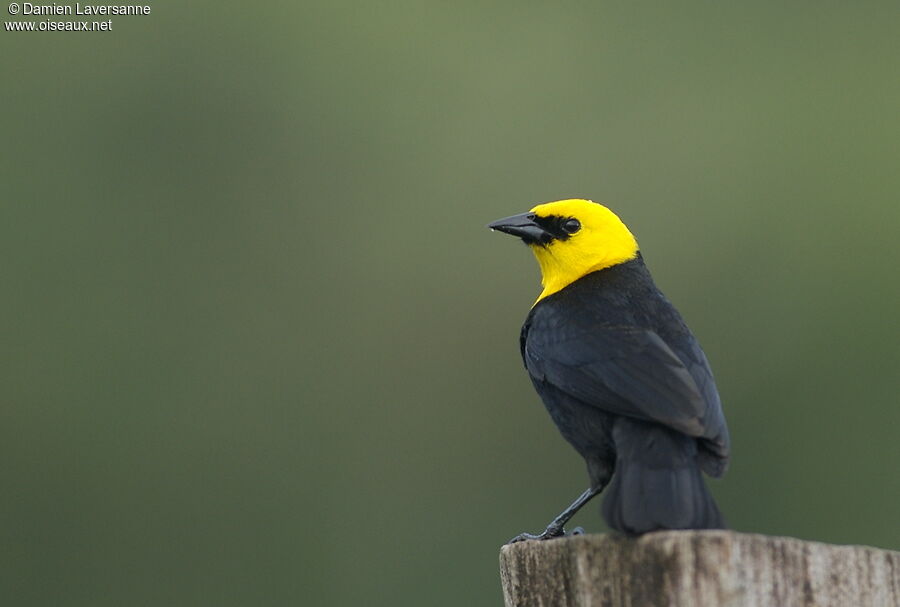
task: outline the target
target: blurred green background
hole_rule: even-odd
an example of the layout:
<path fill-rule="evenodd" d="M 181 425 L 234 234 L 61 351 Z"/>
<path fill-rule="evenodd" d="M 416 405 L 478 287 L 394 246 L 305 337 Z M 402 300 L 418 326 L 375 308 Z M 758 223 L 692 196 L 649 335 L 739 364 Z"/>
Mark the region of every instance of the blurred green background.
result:
<path fill-rule="evenodd" d="M 2 466 L 0 598 L 7 605 L 498 605 L 498 546 L 522 530 L 538 531 L 587 485 L 582 461 L 558 435 L 527 379 L 518 354 L 518 329 L 539 289 L 537 267 L 526 247 L 484 228 L 487 222 L 553 199 L 581 196 L 608 203 L 636 233 L 655 277 L 701 339 L 716 373 L 735 444 L 731 471 L 712 487 L 732 525 L 739 530 L 900 549 L 900 372 L 900 253 L 900 79 L 900 10 L 895 2 L 642 3 L 420 2 L 354 3 L 277 2 L 254 6 L 232 2 L 154 2 L 150 17 L 114 17 L 111 33 L 0 33 L 2 173 Z M 596 503 L 576 517 L 589 531 L 603 531 Z"/>

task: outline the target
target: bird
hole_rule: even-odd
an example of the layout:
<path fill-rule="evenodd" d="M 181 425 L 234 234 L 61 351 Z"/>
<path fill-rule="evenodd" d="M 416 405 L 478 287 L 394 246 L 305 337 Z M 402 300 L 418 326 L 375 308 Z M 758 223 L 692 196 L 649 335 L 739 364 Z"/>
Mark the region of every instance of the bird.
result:
<path fill-rule="evenodd" d="M 520 352 L 529 377 L 560 433 L 586 461 L 590 486 L 539 534 L 522 533 L 509 541 L 545 540 L 567 535 L 564 526 L 580 508 L 606 489 L 601 511 L 608 528 L 631 537 L 659 530 L 726 528 L 725 521 L 702 476 L 722 477 L 729 463 L 730 439 L 719 395 L 707 357 L 680 314 L 655 285 L 633 234 L 613 211 L 588 199 L 568 199 L 536 205 L 530 211 L 491 222 L 487 227 L 519 238 L 533 251 L 541 271 L 542 291 L 528 313 L 520 334 Z"/>

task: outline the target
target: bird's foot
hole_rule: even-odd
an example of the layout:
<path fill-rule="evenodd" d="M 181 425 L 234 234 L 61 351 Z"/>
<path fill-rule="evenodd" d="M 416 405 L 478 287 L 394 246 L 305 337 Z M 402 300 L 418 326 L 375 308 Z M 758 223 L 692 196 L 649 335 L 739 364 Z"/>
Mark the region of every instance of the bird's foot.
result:
<path fill-rule="evenodd" d="M 566 533 L 564 528 L 550 525 L 544 532 L 538 534 L 522 533 L 509 540 L 506 544 L 511 544 L 531 540 L 537 540 L 542 541 L 570 535 L 584 535 L 584 530 L 581 526 L 577 527 L 570 533 Z"/>

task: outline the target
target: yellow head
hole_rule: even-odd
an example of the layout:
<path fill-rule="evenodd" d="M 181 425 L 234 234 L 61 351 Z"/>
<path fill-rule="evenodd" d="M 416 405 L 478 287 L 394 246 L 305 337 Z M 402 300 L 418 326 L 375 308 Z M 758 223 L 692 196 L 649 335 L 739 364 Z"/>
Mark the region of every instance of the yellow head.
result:
<path fill-rule="evenodd" d="M 520 237 L 533 250 L 541 269 L 543 290 L 537 301 L 557 292 L 576 280 L 588 274 L 635 258 L 638 253 L 638 246 L 634 237 L 621 220 L 611 211 L 602 205 L 584 199 L 569 199 L 537 205 L 527 213 L 502 219 L 492 223 L 488 227 Z"/>

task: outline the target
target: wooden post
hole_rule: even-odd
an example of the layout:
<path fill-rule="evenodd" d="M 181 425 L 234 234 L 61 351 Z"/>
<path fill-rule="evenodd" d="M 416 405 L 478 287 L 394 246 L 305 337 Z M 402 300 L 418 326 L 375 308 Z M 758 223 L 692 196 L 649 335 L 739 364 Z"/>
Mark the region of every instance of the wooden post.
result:
<path fill-rule="evenodd" d="M 830 607 L 900 607 L 900 553 L 863 546 L 840 546 L 789 538 L 721 531 L 669 531 L 649 534 L 635 539 L 609 535 L 582 535 L 544 541 L 531 541 L 503 546 L 500 555 L 501 578 L 507 607 L 544 606 L 652 607 L 658 606 L 709 607 L 775 607 L 779 606 Z"/>

